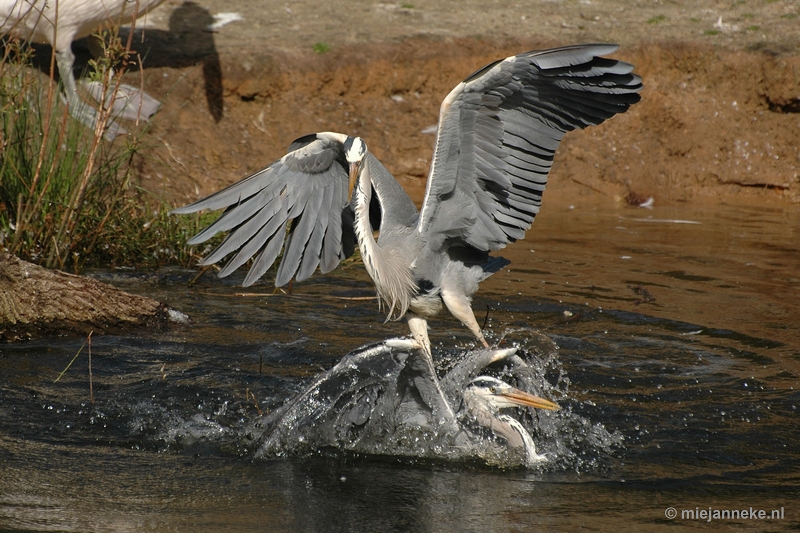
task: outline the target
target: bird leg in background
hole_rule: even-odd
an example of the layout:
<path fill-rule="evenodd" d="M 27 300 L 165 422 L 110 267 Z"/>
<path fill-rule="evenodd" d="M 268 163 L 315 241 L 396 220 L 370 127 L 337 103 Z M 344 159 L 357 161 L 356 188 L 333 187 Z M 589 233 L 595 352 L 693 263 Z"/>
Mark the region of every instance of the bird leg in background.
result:
<path fill-rule="evenodd" d="M 56 51 L 56 60 L 68 107 L 70 114 L 77 120 L 86 126 L 91 128 L 95 128 L 98 118 L 97 111 L 81 99 L 78 93 L 77 86 L 73 72 L 75 57 L 71 49 L 67 48 L 66 50 Z M 110 119 L 106 125 L 106 131 L 104 136 L 108 141 L 112 140 L 117 136 L 127 133 L 126 130 L 111 120 Z"/>
<path fill-rule="evenodd" d="M 75 57 L 70 48 L 56 52 L 56 59 L 59 72 L 66 96 L 68 106 L 71 112 L 79 106 L 81 102 L 78 95 L 76 83 L 74 78 L 73 71 Z"/>
<path fill-rule="evenodd" d="M 462 293 L 448 290 L 443 288 L 440 294 L 445 305 L 452 315 L 461 321 L 473 334 L 477 339 L 486 348 L 490 347 L 484 336 L 476 320 L 470 304 L 469 298 Z"/>

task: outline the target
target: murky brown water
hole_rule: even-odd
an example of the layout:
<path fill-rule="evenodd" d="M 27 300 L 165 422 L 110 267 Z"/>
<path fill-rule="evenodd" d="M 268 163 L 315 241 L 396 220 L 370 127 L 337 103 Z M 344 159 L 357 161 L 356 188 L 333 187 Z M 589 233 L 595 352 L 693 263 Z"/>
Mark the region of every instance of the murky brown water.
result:
<path fill-rule="evenodd" d="M 495 337 L 514 327 L 536 327 L 560 344 L 559 360 L 571 383 L 565 409 L 624 438 L 621 446 L 603 453 L 585 443 L 585 427 L 561 438 L 577 459 L 538 471 L 499 471 L 473 465 L 325 454 L 289 459 L 253 460 L 240 442 L 243 426 L 301 389 L 309 378 L 358 345 L 406 332 L 404 324 L 382 324 L 368 280 L 358 265 L 347 266 L 334 277 L 317 278 L 295 287 L 294 296 L 242 297 L 233 281 L 204 280 L 195 287 L 185 285 L 192 273 L 172 271 L 148 275 L 97 273 L 124 287 L 162 299 L 194 316 L 193 327 L 121 337 L 98 337 L 92 342 L 94 405 L 89 400 L 85 352 L 59 383 L 52 383 L 79 349 L 81 340 L 55 339 L 0 347 L 0 531 L 419 531 L 642 530 L 707 523 L 681 513 L 704 509 L 783 509 L 783 519 L 711 520 L 716 526 L 760 530 L 796 529 L 800 521 L 800 459 L 797 411 L 800 400 L 800 334 L 796 325 L 800 287 L 800 210 L 727 207 L 702 210 L 683 207 L 653 209 L 549 209 L 536 223 L 528 239 L 503 252 L 513 265 L 484 283 L 473 307 Z M 432 323 L 432 341 L 444 348 L 471 341 L 464 328 L 447 317 Z M 664 515 L 669 506 L 678 510 L 674 521 Z M 272 290 L 260 285 L 251 292 L 267 294 Z"/>
<path fill-rule="evenodd" d="M 614 209 L 588 208 L 548 210 L 536 222 L 527 240 L 502 253 L 513 261 L 510 272 L 491 278 L 492 290 L 502 291 L 501 279 L 524 294 L 530 280 L 539 284 L 533 295 L 631 311 L 701 325 L 708 329 L 727 329 L 739 334 L 790 344 L 796 349 L 800 343 L 796 319 L 800 314 L 800 301 L 792 295 L 800 295 L 800 208 L 715 207 L 675 206 L 652 209 Z M 656 300 L 646 303 L 631 287 L 645 287 Z M 515 278 L 523 280 L 518 287 L 513 285 Z"/>

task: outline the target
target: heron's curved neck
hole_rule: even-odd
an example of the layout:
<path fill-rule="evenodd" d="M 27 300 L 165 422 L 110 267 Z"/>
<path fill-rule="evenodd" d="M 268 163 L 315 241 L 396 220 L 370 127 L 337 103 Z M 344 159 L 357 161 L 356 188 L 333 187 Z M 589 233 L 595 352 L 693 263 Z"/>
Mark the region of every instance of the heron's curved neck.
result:
<path fill-rule="evenodd" d="M 525 451 L 526 464 L 530 466 L 545 460 L 543 456 L 538 455 L 532 438 L 528 432 L 519 421 L 508 415 L 500 414 L 492 424 L 491 429 L 506 439 L 510 447 L 522 447 Z"/>
<path fill-rule="evenodd" d="M 361 168 L 358 180 L 355 188 L 353 209 L 355 214 L 355 231 L 361 253 L 367 270 L 371 277 L 376 278 L 373 274 L 374 266 L 372 259 L 378 254 L 377 249 L 377 243 L 374 238 L 373 231 L 369 215 L 369 207 L 373 192 L 372 183 L 370 177 L 368 162 L 365 160 Z"/>
<path fill-rule="evenodd" d="M 369 216 L 369 208 L 373 190 L 373 186 L 370 175 L 370 160 L 367 156 L 362 164 L 354 196 L 355 231 L 365 268 L 375 284 L 380 302 L 385 303 L 389 308 L 387 320 L 396 320 L 402 318 L 408 310 L 415 286 L 408 264 L 392 249 L 384 250 L 375 240 Z M 382 211 L 386 212 L 386 206 L 381 205 Z"/>
<path fill-rule="evenodd" d="M 505 439 L 509 448 L 524 448 L 526 465 L 530 466 L 547 460 L 544 456 L 538 455 L 532 437 L 520 422 L 511 416 L 500 413 L 495 408 L 468 389 L 464 394 L 465 403 L 469 412 L 479 424 Z"/>

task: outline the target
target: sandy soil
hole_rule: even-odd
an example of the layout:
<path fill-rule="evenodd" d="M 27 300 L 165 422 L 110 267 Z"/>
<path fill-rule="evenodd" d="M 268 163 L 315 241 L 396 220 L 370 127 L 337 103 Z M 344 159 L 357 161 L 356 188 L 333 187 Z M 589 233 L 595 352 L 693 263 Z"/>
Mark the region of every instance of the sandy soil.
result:
<path fill-rule="evenodd" d="M 292 139 L 314 131 L 331 130 L 360 135 L 416 199 L 421 198 L 434 138 L 423 130 L 436 123 L 440 100 L 464 77 L 491 60 L 525 50 L 582 42 L 619 42 L 618 56 L 635 64 L 645 83 L 642 102 L 602 126 L 567 135 L 552 171 L 545 202 L 621 202 L 654 196 L 657 202 L 693 202 L 800 203 L 800 2 L 789 0 L 688 1 L 636 0 L 544 0 L 529 2 L 419 0 L 403 4 L 344 1 L 203 0 L 195 4 L 170 0 L 141 21 L 135 36 L 136 49 L 145 56 L 142 77 L 146 90 L 165 103 L 143 139 L 145 149 L 139 161 L 142 185 L 179 204 L 216 190 L 281 156 Z M 234 12 L 243 17 L 212 32 L 206 29 L 217 14 Z"/>

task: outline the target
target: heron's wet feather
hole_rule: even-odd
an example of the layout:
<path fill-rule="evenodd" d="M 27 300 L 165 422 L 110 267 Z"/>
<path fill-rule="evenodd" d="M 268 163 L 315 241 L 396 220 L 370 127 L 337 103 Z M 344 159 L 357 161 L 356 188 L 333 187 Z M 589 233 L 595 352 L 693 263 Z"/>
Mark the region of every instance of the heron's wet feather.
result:
<path fill-rule="evenodd" d="M 310 453 L 329 447 L 362 453 L 400 455 L 461 461 L 478 459 L 501 466 L 535 466 L 547 461 L 538 454 L 531 433 L 531 426 L 500 410 L 490 400 L 493 395 L 486 387 L 479 390 L 483 381 L 514 390 L 510 385 L 483 373 L 496 372 L 487 365 L 517 358 L 513 375 L 519 387 L 542 388 L 543 368 L 532 371 L 532 365 L 538 363 L 525 348 L 498 350 L 480 350 L 461 354 L 458 364 L 447 372 L 440 386 L 428 358 L 406 340 L 391 340 L 360 348 L 344 356 L 336 366 L 315 378 L 303 391 L 287 401 L 285 405 L 262 417 L 249 428 L 258 457 Z M 555 344 L 542 337 L 543 343 L 536 342 L 536 351 L 555 350 Z M 557 421 L 557 415 L 544 415 L 543 420 Z M 444 384 L 452 386 L 453 390 L 445 390 Z"/>

